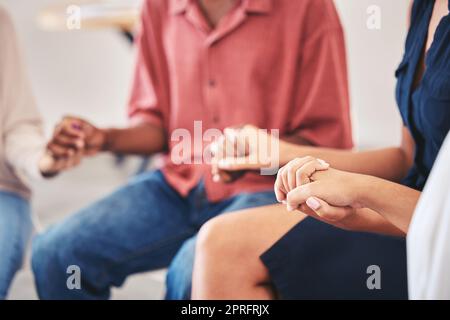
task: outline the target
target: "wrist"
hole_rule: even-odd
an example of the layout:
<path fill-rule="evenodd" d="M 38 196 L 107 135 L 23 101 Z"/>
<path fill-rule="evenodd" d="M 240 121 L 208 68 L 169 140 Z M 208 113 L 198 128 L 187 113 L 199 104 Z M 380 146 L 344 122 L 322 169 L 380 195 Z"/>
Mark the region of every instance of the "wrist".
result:
<path fill-rule="evenodd" d="M 99 129 L 100 133 L 102 137 L 101 141 L 100 151 L 109 152 L 113 152 L 114 147 L 113 149 L 114 142 L 116 135 L 117 130 L 115 129 L 110 128 L 106 129 Z"/>
<path fill-rule="evenodd" d="M 359 207 L 366 208 L 372 208 L 372 196 L 374 193 L 374 191 L 377 187 L 377 178 L 372 176 L 367 175 L 357 174 L 356 177 L 356 184 L 355 182 L 356 188 L 355 187 L 356 196 L 355 201 Z"/>
<path fill-rule="evenodd" d="M 302 146 L 298 145 L 288 142 L 280 140 L 279 152 L 279 156 L 280 166 L 283 166 L 290 162 L 290 161 L 294 159 L 302 156 L 302 149 L 301 151 Z"/>

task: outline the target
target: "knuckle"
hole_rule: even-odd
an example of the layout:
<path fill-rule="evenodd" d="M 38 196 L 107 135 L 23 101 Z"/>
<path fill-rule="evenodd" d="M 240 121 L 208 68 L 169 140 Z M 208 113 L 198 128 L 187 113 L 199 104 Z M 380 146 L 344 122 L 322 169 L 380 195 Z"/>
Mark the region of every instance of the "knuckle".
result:
<path fill-rule="evenodd" d="M 288 193 L 286 197 L 286 200 L 288 204 L 293 204 L 296 200 L 295 194 L 294 196 L 292 193 Z"/>
<path fill-rule="evenodd" d="M 299 172 L 299 176 L 298 176 L 301 181 L 305 181 L 309 180 L 309 176 L 304 172 Z"/>
<path fill-rule="evenodd" d="M 288 193 L 286 197 L 286 201 L 289 203 L 291 203 L 293 199 L 292 193 Z"/>

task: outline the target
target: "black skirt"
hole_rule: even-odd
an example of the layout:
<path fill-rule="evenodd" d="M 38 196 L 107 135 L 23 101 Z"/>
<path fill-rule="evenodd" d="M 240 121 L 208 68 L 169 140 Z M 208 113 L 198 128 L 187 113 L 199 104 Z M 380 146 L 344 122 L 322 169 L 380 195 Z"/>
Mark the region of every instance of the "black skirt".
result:
<path fill-rule="evenodd" d="M 269 270 L 273 284 L 281 299 L 408 299 L 407 288 L 406 245 L 405 239 L 366 233 L 345 231 L 321 222 L 312 218 L 307 218 L 292 229 L 266 252 L 260 258 Z"/>

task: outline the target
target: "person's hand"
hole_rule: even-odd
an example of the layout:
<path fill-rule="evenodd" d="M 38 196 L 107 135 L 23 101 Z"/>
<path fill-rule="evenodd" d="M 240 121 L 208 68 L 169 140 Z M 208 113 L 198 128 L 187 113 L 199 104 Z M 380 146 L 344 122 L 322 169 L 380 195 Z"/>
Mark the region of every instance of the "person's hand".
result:
<path fill-rule="evenodd" d="M 309 157 L 296 158 L 283 167 L 278 171 L 277 178 L 274 187 L 276 197 L 279 202 L 285 202 L 288 193 L 298 187 L 311 182 L 312 175 L 317 171 L 326 170 L 331 166 L 323 160 L 308 156 Z"/>
<path fill-rule="evenodd" d="M 360 203 L 360 191 L 364 183 L 365 176 L 357 174 L 336 170 L 329 167 L 326 171 L 316 171 L 309 176 L 310 182 L 306 184 L 303 184 L 288 192 L 285 200 L 288 210 L 293 211 L 293 210 L 302 209 L 302 205 L 305 205 L 312 210 L 319 216 L 331 220 L 338 220 L 347 216 L 353 212 L 353 209 L 359 209 L 365 207 Z"/>
<path fill-rule="evenodd" d="M 81 161 L 83 156 L 96 154 L 103 148 L 106 142 L 105 133 L 88 122 L 79 118 L 73 117 L 65 117 L 55 128 L 53 135 L 47 146 L 45 154 L 41 158 L 39 162 L 39 168 L 43 176 L 48 177 L 53 176 L 60 172 L 77 166 Z"/>
<path fill-rule="evenodd" d="M 58 174 L 59 172 L 70 169 L 74 167 L 79 165 L 82 159 L 82 151 L 75 151 L 72 155 L 65 157 L 61 157 L 57 158 L 48 151 L 46 151 L 43 156 L 39 160 L 38 167 L 43 177 L 49 178 L 54 176 Z"/>
<path fill-rule="evenodd" d="M 53 136 L 47 147 L 50 153 L 56 158 L 72 157 L 77 151 L 82 151 L 82 155 L 92 156 L 104 149 L 106 142 L 106 135 L 105 131 L 96 127 L 87 121 L 76 117 L 64 117 L 63 119 L 55 128 Z"/>
<path fill-rule="evenodd" d="M 288 143 L 282 141 L 267 132 L 267 130 L 263 130 L 252 125 L 247 125 L 240 127 L 225 128 L 223 137 L 216 142 L 210 147 L 213 155 L 212 168 L 212 174 L 215 181 L 229 182 L 233 181 L 248 171 L 260 170 L 265 168 L 269 169 L 274 166 L 277 167 L 280 162 L 280 155 L 284 154 L 283 150 L 288 147 Z"/>
<path fill-rule="evenodd" d="M 296 158 L 279 170 L 275 186 L 275 192 L 278 201 L 286 204 L 288 211 L 298 210 L 307 215 L 316 219 L 343 229 L 352 230 L 358 221 L 359 208 L 363 207 L 358 201 L 358 189 L 363 183 L 364 176 L 341 171 L 330 168 L 330 165 L 323 160 L 312 157 Z"/>

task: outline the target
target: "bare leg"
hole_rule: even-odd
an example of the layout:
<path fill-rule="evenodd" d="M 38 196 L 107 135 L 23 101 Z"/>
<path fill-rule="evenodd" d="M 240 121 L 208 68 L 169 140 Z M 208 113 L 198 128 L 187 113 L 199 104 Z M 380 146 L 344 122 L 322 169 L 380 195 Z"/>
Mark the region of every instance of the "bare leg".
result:
<path fill-rule="evenodd" d="M 255 208 L 225 215 L 216 218 L 207 223 L 200 232 L 197 244 L 196 257 L 194 267 L 192 299 L 274 299 L 275 295 L 271 288 L 268 271 L 259 257 L 294 226 L 307 216 L 298 211 L 289 213 L 282 204 L 264 207 Z"/>

